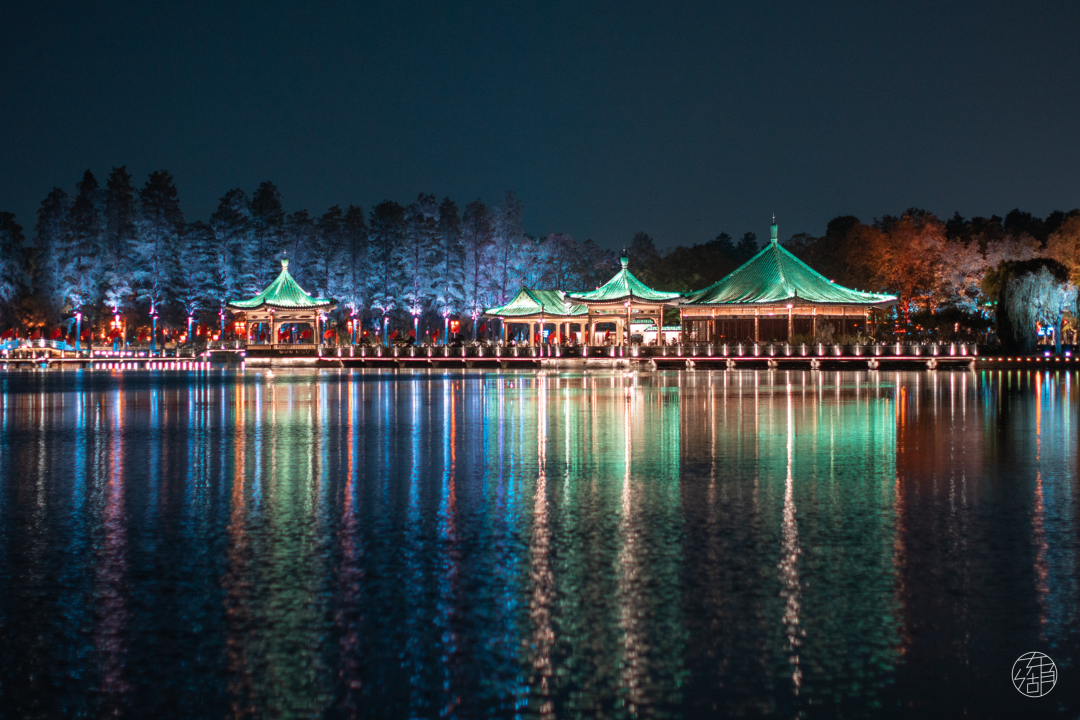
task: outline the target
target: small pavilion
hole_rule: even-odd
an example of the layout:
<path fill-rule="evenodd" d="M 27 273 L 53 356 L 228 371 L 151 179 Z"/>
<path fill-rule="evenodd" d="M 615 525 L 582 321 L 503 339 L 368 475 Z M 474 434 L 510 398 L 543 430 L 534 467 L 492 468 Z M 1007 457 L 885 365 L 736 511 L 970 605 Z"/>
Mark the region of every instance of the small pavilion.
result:
<path fill-rule="evenodd" d="M 553 330 L 561 338 L 567 338 L 573 331 L 573 325 L 578 325 L 579 332 L 587 311 L 585 306 L 571 303 L 562 291 L 522 288 L 513 299 L 501 306 L 488 309 L 483 315 L 500 319 L 502 327 L 502 339 L 505 343 L 513 333 L 513 325 L 527 326 L 530 343 L 534 342 L 537 335 L 549 325 L 554 325 Z"/>
<path fill-rule="evenodd" d="M 689 294 L 680 311 L 685 341 L 690 333 L 698 342 L 717 343 L 762 342 L 791 342 L 797 335 L 815 341 L 823 324 L 831 324 L 837 336 L 872 331 L 875 311 L 882 310 L 897 303 L 896 296 L 858 291 L 835 284 L 805 264 L 777 242 L 777 224 L 773 221 L 770 242 L 755 256 L 721 280 L 702 290 Z"/>
<path fill-rule="evenodd" d="M 278 277 L 260 293 L 250 299 L 229 301 L 226 308 L 236 313 L 242 313 L 245 326 L 245 339 L 248 345 L 263 345 L 273 349 L 286 345 L 292 349 L 317 348 L 321 337 L 320 319 L 336 307 L 336 302 L 328 298 L 315 298 L 301 288 L 288 272 L 288 259 L 281 259 L 282 270 Z M 284 328 L 294 330 L 294 339 L 287 342 L 279 342 L 279 331 Z M 310 326 L 312 337 L 310 342 L 299 342 L 293 341 L 301 336 L 305 325 Z"/>
<path fill-rule="evenodd" d="M 664 309 L 677 305 L 682 297 L 681 293 L 657 291 L 645 285 L 628 270 L 628 258 L 624 251 L 619 272 L 605 284 L 592 291 L 567 293 L 568 300 L 585 305 L 587 312 L 588 341 L 593 345 L 597 326 L 604 323 L 615 323 L 617 345 L 630 345 L 629 330 L 640 319 L 650 319 L 658 331 L 662 329 Z"/>

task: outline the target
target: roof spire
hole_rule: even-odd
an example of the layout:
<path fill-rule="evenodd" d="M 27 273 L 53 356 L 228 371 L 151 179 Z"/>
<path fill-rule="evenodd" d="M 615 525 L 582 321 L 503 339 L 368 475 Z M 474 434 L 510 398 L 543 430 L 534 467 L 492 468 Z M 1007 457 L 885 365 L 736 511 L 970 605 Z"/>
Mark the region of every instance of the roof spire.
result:
<path fill-rule="evenodd" d="M 621 265 L 624 270 L 628 267 L 628 256 L 627 252 L 625 248 L 623 248 L 620 259 Z"/>
<path fill-rule="evenodd" d="M 778 227 L 776 222 L 775 213 L 772 217 L 771 232 L 771 242 L 776 244 L 778 235 Z"/>

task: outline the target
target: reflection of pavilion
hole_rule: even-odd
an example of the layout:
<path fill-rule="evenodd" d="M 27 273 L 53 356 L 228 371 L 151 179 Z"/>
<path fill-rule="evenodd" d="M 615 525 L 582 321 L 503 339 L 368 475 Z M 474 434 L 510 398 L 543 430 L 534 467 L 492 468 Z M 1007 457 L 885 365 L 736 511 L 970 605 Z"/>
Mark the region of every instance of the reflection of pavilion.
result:
<path fill-rule="evenodd" d="M 314 298 L 300 287 L 288 272 L 288 259 L 281 259 L 282 270 L 278 277 L 260 293 L 250 299 L 230 301 L 227 306 L 229 310 L 243 314 L 246 330 L 244 338 L 249 345 L 264 345 L 273 349 L 282 345 L 298 349 L 313 349 L 317 347 L 320 336 L 320 319 L 337 305 L 331 298 Z M 283 343 L 278 335 L 284 329 L 290 335 Z"/>

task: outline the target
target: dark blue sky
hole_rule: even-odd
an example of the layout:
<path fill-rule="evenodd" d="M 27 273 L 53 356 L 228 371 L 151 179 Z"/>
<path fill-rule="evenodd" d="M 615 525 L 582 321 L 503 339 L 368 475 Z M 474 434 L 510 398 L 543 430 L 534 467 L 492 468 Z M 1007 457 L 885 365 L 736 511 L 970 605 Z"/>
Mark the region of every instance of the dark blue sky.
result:
<path fill-rule="evenodd" d="M 112 166 L 126 164 L 140 186 L 150 171 L 164 167 L 175 175 L 187 219 L 207 219 L 226 190 L 274 180 L 289 210 L 360 203 L 367 209 L 387 197 L 408 203 L 419 191 L 452 196 L 461 206 L 479 195 L 494 205 L 509 187 L 520 192 L 528 233 L 565 232 L 615 248 L 643 229 L 663 246 L 704 241 L 722 230 L 766 236 L 770 214 L 776 211 L 783 236 L 802 231 L 820 233 L 834 215 L 880 216 L 920 205 L 941 215 L 1003 214 L 1016 206 L 1037 214 L 1080 206 L 1080 2 L 1058 2 L 690 3 L 417 2 L 281 3 L 27 3 L 2 11 L 0 41 L 0 209 L 13 211 L 29 231 L 39 202 L 55 184 L 70 191 L 88 166 L 103 182 Z"/>

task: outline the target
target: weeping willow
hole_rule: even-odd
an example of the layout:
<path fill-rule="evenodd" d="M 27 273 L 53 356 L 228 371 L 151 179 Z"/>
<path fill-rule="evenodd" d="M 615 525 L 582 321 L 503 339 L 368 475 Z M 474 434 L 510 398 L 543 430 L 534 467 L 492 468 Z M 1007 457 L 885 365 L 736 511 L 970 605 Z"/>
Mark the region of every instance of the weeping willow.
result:
<path fill-rule="evenodd" d="M 998 335 L 1004 349 L 1016 352 L 1033 352 L 1037 345 L 1039 325 L 1054 328 L 1056 349 L 1060 350 L 1060 341 L 1062 320 L 1066 311 L 1075 307 L 1077 296 L 1077 287 L 1068 281 L 1068 271 L 1056 261 L 1041 259 L 1020 262 L 1004 263 L 998 268 L 1001 278 L 997 317 Z"/>

